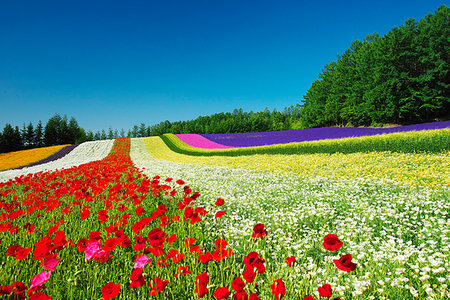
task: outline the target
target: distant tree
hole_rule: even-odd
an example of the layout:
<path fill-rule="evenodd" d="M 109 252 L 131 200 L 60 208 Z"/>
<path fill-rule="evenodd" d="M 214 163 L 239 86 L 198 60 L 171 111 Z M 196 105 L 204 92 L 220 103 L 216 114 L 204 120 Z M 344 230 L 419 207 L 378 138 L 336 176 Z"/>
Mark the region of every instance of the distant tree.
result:
<path fill-rule="evenodd" d="M 103 129 L 102 129 L 100 137 L 101 140 L 106 140 L 107 139 L 107 135 L 105 130 Z"/>
<path fill-rule="evenodd" d="M 59 145 L 61 141 L 60 129 L 62 120 L 61 116 L 59 114 L 55 114 L 54 116 L 50 118 L 46 124 L 44 132 L 44 140 L 45 146 L 48 146 Z"/>
<path fill-rule="evenodd" d="M 114 132 L 111 126 L 110 126 L 108 130 L 108 134 L 107 138 L 110 139 L 114 139 Z"/>
<path fill-rule="evenodd" d="M 35 139 L 35 146 L 38 147 L 42 147 L 44 144 L 44 137 L 43 126 L 41 121 L 39 121 L 35 129 L 35 135 L 34 133 Z"/>
<path fill-rule="evenodd" d="M 35 139 L 35 131 L 32 122 L 29 122 L 29 123 L 23 136 L 24 136 L 24 143 L 25 147 L 31 148 L 36 146 Z"/>
<path fill-rule="evenodd" d="M 87 134 L 86 132 L 86 141 L 93 141 L 94 139 L 94 135 L 92 131 L 91 130 L 88 130 Z"/>
<path fill-rule="evenodd" d="M 138 137 L 145 137 L 146 135 L 146 127 L 145 123 L 141 123 L 139 127 L 138 133 Z"/>
<path fill-rule="evenodd" d="M 131 133 L 131 137 L 134 138 L 138 137 L 139 131 L 139 129 L 137 125 L 134 125 Z"/>
<path fill-rule="evenodd" d="M 125 137 L 125 132 L 123 128 L 120 130 L 120 137 Z"/>

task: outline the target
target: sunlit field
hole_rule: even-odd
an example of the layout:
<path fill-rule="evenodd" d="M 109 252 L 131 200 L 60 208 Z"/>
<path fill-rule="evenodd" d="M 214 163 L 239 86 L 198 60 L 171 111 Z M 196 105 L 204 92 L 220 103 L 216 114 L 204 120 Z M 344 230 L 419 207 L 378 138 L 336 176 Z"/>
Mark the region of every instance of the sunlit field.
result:
<path fill-rule="evenodd" d="M 173 152 L 160 137 L 133 139 L 125 138 L 81 144 L 62 158 L 34 167 L 0 172 L 0 253 L 1 257 L 0 294 L 3 298 L 59 299 L 307 299 L 448 299 L 450 222 L 449 179 L 450 160 L 448 151 L 411 153 L 369 151 L 365 153 L 265 154 L 234 156 L 193 156 Z"/>

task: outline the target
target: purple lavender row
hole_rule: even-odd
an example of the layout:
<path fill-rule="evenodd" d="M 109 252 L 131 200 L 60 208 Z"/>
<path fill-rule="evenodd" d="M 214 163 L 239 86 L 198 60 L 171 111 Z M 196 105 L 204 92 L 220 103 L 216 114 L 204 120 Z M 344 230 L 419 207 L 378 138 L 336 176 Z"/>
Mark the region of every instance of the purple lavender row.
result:
<path fill-rule="evenodd" d="M 202 136 L 214 142 L 224 145 L 234 147 L 246 147 L 279 144 L 327 139 L 333 139 L 376 135 L 400 132 L 427 130 L 450 128 L 450 121 L 426 123 L 386 128 L 343 127 L 329 127 L 305 129 L 280 131 L 249 133 L 219 134 L 202 134 Z"/>
<path fill-rule="evenodd" d="M 46 158 L 36 162 L 23 166 L 14 169 L 17 169 L 15 170 L 39 165 L 53 161 L 57 160 L 63 157 L 68 154 L 74 149 L 78 146 L 78 144 L 76 145 L 70 145 L 63 148 L 57 152 L 50 156 Z"/>

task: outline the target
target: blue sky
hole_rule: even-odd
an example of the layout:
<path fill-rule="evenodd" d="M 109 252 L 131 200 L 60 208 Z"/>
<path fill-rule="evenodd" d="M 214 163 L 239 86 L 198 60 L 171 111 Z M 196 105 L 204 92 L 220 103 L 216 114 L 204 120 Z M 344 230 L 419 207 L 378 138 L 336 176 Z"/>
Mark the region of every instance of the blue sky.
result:
<path fill-rule="evenodd" d="M 127 130 L 136 124 L 143 122 L 148 125 L 166 120 L 173 121 L 193 119 L 200 116 L 241 108 L 245 111 L 259 111 L 265 108 L 281 110 L 285 107 L 298 103 L 324 66 L 346 50 L 353 41 L 375 32 L 383 35 L 393 27 L 402 25 L 407 18 L 420 19 L 443 4 L 450 6 L 448 1 L 423 0 L 395 1 L 249 1 L 241 0 L 209 1 L 40 1 L 2 0 L 0 6 L 0 131 L 6 123 L 20 126 L 30 121 L 36 124 L 40 119 L 44 123 L 56 113 L 75 117 L 82 127 L 93 131 L 110 128 Z"/>

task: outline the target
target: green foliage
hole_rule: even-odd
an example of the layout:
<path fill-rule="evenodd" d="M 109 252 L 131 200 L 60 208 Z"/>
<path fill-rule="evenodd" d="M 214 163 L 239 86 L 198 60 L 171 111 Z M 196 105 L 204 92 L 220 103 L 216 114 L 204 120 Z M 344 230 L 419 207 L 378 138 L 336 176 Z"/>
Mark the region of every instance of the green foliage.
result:
<path fill-rule="evenodd" d="M 450 150 L 450 129 L 442 129 L 438 130 L 416 131 L 369 136 L 351 138 L 333 139 L 294 143 L 253 147 L 222 149 L 204 149 L 193 147 L 185 143 L 172 134 L 165 134 L 160 137 L 172 151 L 183 154 L 199 156 L 234 156 L 264 154 L 303 154 L 326 153 L 341 153 L 345 154 L 349 153 L 382 151 L 386 151 L 406 153 L 417 153 L 421 152 L 432 153 L 442 153 Z"/>
<path fill-rule="evenodd" d="M 450 98 L 449 61 L 450 45 L 448 38 L 450 31 L 449 25 L 450 9 L 443 4 L 434 14 L 429 14 L 417 22 L 409 18 L 404 25 L 392 29 L 382 37 L 377 34 L 369 35 L 362 41 L 354 41 L 348 50 L 324 68 L 318 79 L 314 81 L 304 97 L 304 104 L 301 110 L 301 124 L 306 128 L 342 125 L 364 126 L 383 123 L 407 124 L 427 122 L 439 118 L 447 118 L 450 114 Z"/>

